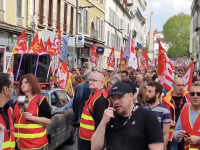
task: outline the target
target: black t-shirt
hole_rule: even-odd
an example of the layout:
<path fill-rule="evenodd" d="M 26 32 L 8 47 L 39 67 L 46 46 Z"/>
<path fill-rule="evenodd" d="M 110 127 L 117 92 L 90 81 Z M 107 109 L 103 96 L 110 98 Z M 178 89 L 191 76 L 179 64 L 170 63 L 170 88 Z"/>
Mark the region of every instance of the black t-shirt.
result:
<path fill-rule="evenodd" d="M 104 110 L 108 108 L 109 102 L 102 94 L 95 102 L 94 104 L 93 111 L 93 117 L 95 118 L 93 118 L 95 122 L 95 128 L 96 130 L 98 126 L 102 119 L 104 112 Z"/>
<path fill-rule="evenodd" d="M 124 81 L 128 84 L 129 84 L 132 89 L 132 93 L 134 94 L 137 93 L 136 86 L 133 82 L 134 81 L 127 80 L 129 81 Z"/>
<path fill-rule="evenodd" d="M 181 106 L 180 105 L 182 97 L 183 96 L 178 97 L 172 96 L 173 101 L 174 100 L 176 108 L 175 106 L 175 113 L 176 119 L 175 117 L 175 122 L 177 122 L 180 115 L 180 113 L 184 105 L 184 100 Z M 180 107 L 179 108 L 179 106 L 180 106 Z"/>
<path fill-rule="evenodd" d="M 2 117 L 6 125 L 7 130 L 9 130 L 10 126 L 9 128 L 9 117 L 7 111 L 9 107 L 8 103 L 7 105 L 6 103 L 3 108 L 1 106 L 0 109 L 0 114 Z"/>
<path fill-rule="evenodd" d="M 111 119 L 110 123 L 107 125 L 106 132 L 106 150 L 149 150 L 148 146 L 149 144 L 158 143 L 163 143 L 163 132 L 158 120 L 154 114 L 150 111 L 146 109 L 140 107 L 135 111 L 134 111 L 131 117 L 128 121 L 124 127 L 123 126 L 124 122 L 127 121 L 128 117 L 116 117 L 115 119 Z"/>

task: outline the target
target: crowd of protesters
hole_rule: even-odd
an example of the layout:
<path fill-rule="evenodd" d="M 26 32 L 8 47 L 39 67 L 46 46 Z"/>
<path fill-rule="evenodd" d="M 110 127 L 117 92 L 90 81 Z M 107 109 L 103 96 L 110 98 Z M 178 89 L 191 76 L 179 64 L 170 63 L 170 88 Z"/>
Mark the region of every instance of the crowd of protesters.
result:
<path fill-rule="evenodd" d="M 184 89 L 183 70 L 175 68 L 175 77 L 172 90 L 168 91 L 158 82 L 157 69 L 141 70 L 143 71 L 128 69 L 117 71 L 111 67 L 99 71 L 97 67 L 93 67 L 90 71 L 87 67 L 72 69 L 69 67 L 69 73 L 71 80 L 71 87 L 67 90 L 73 99 L 66 109 L 72 107 L 74 112 L 73 122 L 73 126 L 79 129 L 77 150 L 102 150 L 106 147 L 106 150 L 187 150 L 199 150 L 200 146 L 200 96 L 199 71 L 194 70 L 193 75 L 193 82 L 188 91 Z M 30 102 L 30 110 L 34 113 L 21 112 L 17 105 L 11 109 L 8 104 L 12 96 L 13 90 L 13 84 L 8 75 L 0 73 L 0 90 L 0 129 L 5 131 L 5 136 L 2 150 L 25 149 L 42 149 L 48 144 L 47 136 L 45 130 L 45 126 L 51 123 L 51 109 L 44 96 L 41 96 L 41 92 L 38 81 L 34 75 L 29 74 L 22 77 L 17 88 L 17 96 L 23 95 L 27 95 Z M 41 105 L 37 105 L 38 100 Z"/>

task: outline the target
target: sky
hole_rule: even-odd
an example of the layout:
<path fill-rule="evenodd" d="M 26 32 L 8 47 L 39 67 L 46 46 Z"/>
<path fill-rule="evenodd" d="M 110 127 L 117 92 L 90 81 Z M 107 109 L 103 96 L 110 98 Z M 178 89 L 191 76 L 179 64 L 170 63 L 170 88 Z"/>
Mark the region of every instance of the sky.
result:
<path fill-rule="evenodd" d="M 147 16 L 148 20 L 148 25 L 147 23 L 148 30 L 149 32 L 150 24 L 150 15 L 153 10 L 154 14 L 154 21 L 153 26 L 154 30 L 157 29 L 160 31 L 161 31 L 163 30 L 163 26 L 169 18 L 177 14 L 182 13 L 182 12 L 186 14 L 190 14 L 190 9 L 193 0 L 146 0 L 147 4 L 147 8 L 144 14 Z"/>

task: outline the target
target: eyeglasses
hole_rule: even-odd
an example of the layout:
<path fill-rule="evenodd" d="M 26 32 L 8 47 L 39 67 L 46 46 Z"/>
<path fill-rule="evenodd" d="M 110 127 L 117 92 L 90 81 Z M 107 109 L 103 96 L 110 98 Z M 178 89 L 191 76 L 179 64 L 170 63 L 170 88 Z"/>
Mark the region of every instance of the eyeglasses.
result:
<path fill-rule="evenodd" d="M 89 82 L 96 82 L 101 81 L 101 80 L 89 79 Z"/>
<path fill-rule="evenodd" d="M 200 96 L 200 92 L 190 92 L 190 96 L 195 96 L 195 94 L 198 96 Z"/>

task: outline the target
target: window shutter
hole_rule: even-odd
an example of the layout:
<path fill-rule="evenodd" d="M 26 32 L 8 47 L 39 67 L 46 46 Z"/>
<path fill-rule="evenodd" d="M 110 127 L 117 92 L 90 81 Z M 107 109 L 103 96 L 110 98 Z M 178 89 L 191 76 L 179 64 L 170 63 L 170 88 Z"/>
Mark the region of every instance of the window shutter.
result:
<path fill-rule="evenodd" d="M 102 18 L 101 23 L 101 39 L 103 42 L 103 22 L 104 22 Z"/>
<path fill-rule="evenodd" d="M 109 32 L 108 30 L 107 37 L 107 45 L 109 48 Z"/>
<path fill-rule="evenodd" d="M 86 27 L 86 9 L 83 9 L 83 34 L 86 34 L 86 29 L 85 31 Z"/>
<path fill-rule="evenodd" d="M 109 16 L 111 16 L 111 8 L 109 6 Z M 111 24 L 111 17 L 108 18 L 110 19 L 108 19 Z"/>
<path fill-rule="evenodd" d="M 86 34 L 88 34 L 88 10 L 86 10 Z"/>
<path fill-rule="evenodd" d="M 4 7 L 4 0 L 0 0 L 0 10 L 5 10 L 3 9 Z"/>

